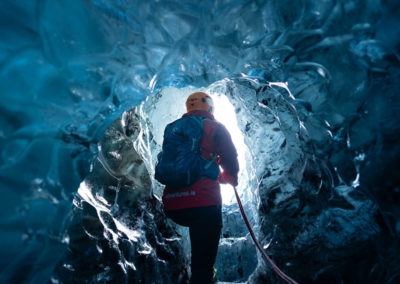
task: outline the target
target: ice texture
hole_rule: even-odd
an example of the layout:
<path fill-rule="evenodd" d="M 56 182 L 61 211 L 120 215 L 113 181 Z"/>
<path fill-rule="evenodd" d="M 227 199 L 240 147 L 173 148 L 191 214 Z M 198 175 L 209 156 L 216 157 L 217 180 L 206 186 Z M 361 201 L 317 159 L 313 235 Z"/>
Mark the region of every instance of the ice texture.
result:
<path fill-rule="evenodd" d="M 141 139 L 143 130 L 140 126 L 139 116 L 134 110 L 123 112 L 121 119 L 117 119 L 108 127 L 99 143 L 99 149 L 96 160 L 91 165 L 91 172 L 80 185 L 74 200 L 74 208 L 71 213 L 71 224 L 68 230 L 69 242 L 69 253 L 63 258 L 63 265 L 58 267 L 52 278 L 67 283 L 91 281 L 100 282 L 108 281 L 126 283 L 144 282 L 149 283 L 154 282 L 154 275 L 157 275 L 157 281 L 165 283 L 183 282 L 188 279 L 187 261 L 179 243 L 180 236 L 167 220 L 162 210 L 161 205 L 156 196 L 152 195 L 152 182 L 143 157 L 134 145 L 136 141 Z"/>
<path fill-rule="evenodd" d="M 245 145 L 245 164 L 238 189 L 251 223 L 265 250 L 282 270 L 301 283 L 399 283 L 400 189 L 399 171 L 400 103 L 398 92 L 400 85 L 400 3 L 395 0 L 290 0 L 142 1 L 129 0 L 45 1 L 2 0 L 0 4 L 0 184 L 3 202 L 0 211 L 0 283 L 187 283 L 190 276 L 187 231 L 165 218 L 160 200 L 162 188 L 153 178 L 155 158 L 159 150 L 165 125 L 183 114 L 186 95 L 192 90 L 204 90 L 216 97 L 225 95 L 234 108 Z M 234 203 L 223 206 L 224 224 L 216 266 L 220 280 L 255 283 L 280 283 L 277 277 L 256 252 Z"/>

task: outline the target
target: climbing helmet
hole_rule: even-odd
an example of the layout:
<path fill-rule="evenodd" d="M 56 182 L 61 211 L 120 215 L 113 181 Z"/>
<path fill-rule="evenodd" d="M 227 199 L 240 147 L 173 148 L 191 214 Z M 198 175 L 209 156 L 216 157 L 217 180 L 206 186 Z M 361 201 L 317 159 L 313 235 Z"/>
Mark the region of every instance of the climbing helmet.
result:
<path fill-rule="evenodd" d="M 204 110 L 213 113 L 214 109 L 214 106 L 212 98 L 207 94 L 203 92 L 195 92 L 190 95 L 187 100 L 186 103 L 187 112 L 189 112 L 195 110 Z"/>

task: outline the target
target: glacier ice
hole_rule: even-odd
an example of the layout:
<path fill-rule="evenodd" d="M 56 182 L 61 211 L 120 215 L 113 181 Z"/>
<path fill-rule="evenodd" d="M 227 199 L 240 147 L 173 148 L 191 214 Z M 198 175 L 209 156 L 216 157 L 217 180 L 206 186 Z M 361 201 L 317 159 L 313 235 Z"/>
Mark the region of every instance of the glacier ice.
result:
<path fill-rule="evenodd" d="M 133 0 L 41 1 L 3 0 L 0 4 L 0 186 L 3 198 L 0 214 L 1 263 L 0 278 L 3 283 L 139 282 L 152 283 L 185 282 L 189 278 L 186 231 L 165 219 L 159 200 L 162 187 L 152 179 L 155 157 L 159 149 L 163 127 L 183 113 L 185 95 L 190 90 L 200 89 L 229 100 L 235 112 L 239 131 L 245 145 L 242 182 L 239 189 L 251 221 L 264 248 L 284 271 L 301 283 L 395 283 L 399 281 L 400 181 L 398 176 L 400 151 L 398 142 L 400 130 L 399 70 L 400 6 L 397 0 L 255 1 L 218 0 L 214 1 L 137 1 Z M 217 263 L 220 280 L 277 283 L 277 278 L 257 254 L 249 239 L 235 203 L 224 205 L 224 226 Z"/>

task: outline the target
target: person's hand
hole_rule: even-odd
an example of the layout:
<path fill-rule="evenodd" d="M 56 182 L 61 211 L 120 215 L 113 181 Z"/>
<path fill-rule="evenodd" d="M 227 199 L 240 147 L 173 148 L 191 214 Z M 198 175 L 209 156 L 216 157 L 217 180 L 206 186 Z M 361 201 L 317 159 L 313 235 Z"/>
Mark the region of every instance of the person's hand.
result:
<path fill-rule="evenodd" d="M 237 178 L 231 176 L 223 172 L 222 171 L 219 175 L 218 180 L 219 183 L 224 184 L 228 183 L 232 185 L 232 186 L 236 186 L 238 185 L 238 181 Z"/>

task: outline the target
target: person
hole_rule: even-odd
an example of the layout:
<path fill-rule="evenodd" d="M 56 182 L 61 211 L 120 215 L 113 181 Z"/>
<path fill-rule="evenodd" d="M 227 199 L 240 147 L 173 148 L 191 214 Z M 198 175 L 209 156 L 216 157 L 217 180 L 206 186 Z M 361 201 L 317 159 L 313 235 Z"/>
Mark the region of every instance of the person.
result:
<path fill-rule="evenodd" d="M 203 118 L 203 135 L 200 142 L 201 154 L 206 160 L 213 161 L 213 157 L 218 157 L 218 160 L 214 159 L 214 163 L 219 164 L 223 171 L 214 179 L 207 177 L 201 177 L 190 185 L 179 189 L 166 187 L 164 189 L 162 199 L 166 216 L 170 218 L 179 225 L 189 227 L 189 232 L 191 247 L 191 284 L 202 284 L 213 283 L 214 265 L 217 253 L 222 224 L 222 212 L 221 214 L 222 201 L 219 183 L 229 183 L 235 187 L 238 183 L 238 174 L 239 168 L 236 150 L 234 146 L 230 135 L 226 128 L 220 123 L 216 121 L 213 115 L 214 107 L 212 98 L 207 94 L 203 92 L 197 92 L 190 95 L 186 102 L 187 113 L 182 117 L 193 116 L 197 116 Z"/>

